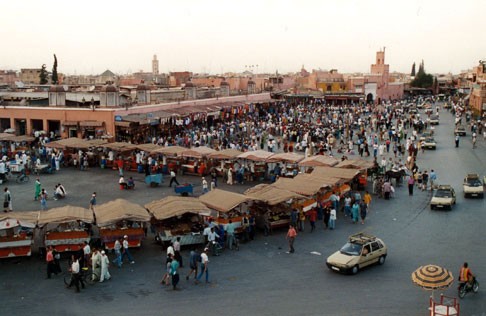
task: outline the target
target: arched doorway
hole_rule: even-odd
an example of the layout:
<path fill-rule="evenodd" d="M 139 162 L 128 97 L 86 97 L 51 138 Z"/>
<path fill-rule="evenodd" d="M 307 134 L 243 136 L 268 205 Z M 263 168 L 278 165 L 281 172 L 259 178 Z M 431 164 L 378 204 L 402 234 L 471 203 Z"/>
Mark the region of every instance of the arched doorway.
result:
<path fill-rule="evenodd" d="M 373 103 L 373 95 L 372 93 L 368 93 L 366 98 L 366 102 L 369 103 Z"/>

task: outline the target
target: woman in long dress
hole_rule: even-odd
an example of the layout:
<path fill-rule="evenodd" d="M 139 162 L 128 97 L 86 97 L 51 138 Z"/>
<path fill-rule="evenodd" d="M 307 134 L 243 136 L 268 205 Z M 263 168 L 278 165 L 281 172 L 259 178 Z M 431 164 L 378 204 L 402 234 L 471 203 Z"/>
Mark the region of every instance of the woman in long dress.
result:
<path fill-rule="evenodd" d="M 227 177 L 228 176 L 227 184 L 232 185 L 233 183 L 233 175 L 232 168 L 229 168 L 228 171 Z"/>

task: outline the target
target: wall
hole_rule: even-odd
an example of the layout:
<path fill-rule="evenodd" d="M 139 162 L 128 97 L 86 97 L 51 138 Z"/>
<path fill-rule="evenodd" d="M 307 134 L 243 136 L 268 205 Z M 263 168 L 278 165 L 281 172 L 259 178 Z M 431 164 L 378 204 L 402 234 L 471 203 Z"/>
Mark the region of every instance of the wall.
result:
<path fill-rule="evenodd" d="M 115 131 L 114 124 L 114 109 L 97 109 L 93 111 L 89 109 L 50 108 L 40 107 L 34 107 L 8 106 L 5 108 L 0 108 L 0 119 L 5 118 L 9 118 L 11 127 L 15 127 L 15 120 L 18 119 L 26 120 L 26 135 L 31 135 L 32 131 L 31 120 L 42 120 L 44 130 L 48 130 L 48 121 L 60 121 L 62 127 L 64 121 L 65 122 L 97 121 L 103 122 L 107 133 L 113 136 Z M 61 133 L 61 137 L 67 137 L 67 129 Z"/>

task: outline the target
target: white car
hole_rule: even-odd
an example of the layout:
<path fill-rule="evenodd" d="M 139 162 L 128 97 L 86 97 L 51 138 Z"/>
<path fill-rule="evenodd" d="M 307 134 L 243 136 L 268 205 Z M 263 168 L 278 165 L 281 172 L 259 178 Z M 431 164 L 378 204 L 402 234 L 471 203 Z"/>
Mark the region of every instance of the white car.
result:
<path fill-rule="evenodd" d="M 478 174 L 468 174 L 464 180 L 463 186 L 464 196 L 465 198 L 470 197 L 475 197 L 484 198 L 484 189 L 483 184 L 480 179 Z"/>
<path fill-rule="evenodd" d="M 355 274 L 365 267 L 376 263 L 380 265 L 384 264 L 387 254 L 387 247 L 381 239 L 371 235 L 363 233 L 359 233 L 349 237 L 348 242 L 338 251 L 328 257 L 326 263 L 329 269 L 338 272 Z"/>

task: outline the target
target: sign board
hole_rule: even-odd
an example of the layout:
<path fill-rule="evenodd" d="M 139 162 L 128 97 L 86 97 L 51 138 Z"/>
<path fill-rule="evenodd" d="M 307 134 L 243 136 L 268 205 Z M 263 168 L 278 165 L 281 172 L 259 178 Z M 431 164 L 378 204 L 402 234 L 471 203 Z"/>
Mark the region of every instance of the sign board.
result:
<path fill-rule="evenodd" d="M 123 120 L 121 115 L 115 115 L 114 120 L 117 121 L 118 121 L 118 122 Z"/>
<path fill-rule="evenodd" d="M 154 117 L 154 114 L 152 113 L 147 113 L 147 118 L 150 119 Z"/>

